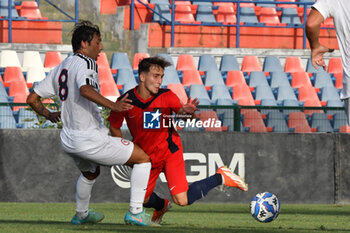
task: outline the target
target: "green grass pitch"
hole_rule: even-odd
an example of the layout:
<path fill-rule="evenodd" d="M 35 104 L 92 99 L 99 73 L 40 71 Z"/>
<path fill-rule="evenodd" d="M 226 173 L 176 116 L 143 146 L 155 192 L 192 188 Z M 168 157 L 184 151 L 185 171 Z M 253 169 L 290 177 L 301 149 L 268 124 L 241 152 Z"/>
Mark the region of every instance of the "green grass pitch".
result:
<path fill-rule="evenodd" d="M 70 220 L 74 212 L 75 205 L 72 203 L 0 203 L 0 232 L 9 233 L 34 233 L 55 232 L 53 233 L 96 232 L 100 233 L 107 232 L 158 232 L 179 233 L 196 232 L 200 233 L 213 232 L 217 233 L 236 232 L 242 233 L 249 232 L 291 232 L 295 233 L 308 232 L 350 232 L 350 205 L 281 205 L 281 212 L 278 218 L 270 223 L 259 223 L 250 216 L 249 204 L 211 204 L 197 203 L 187 207 L 181 207 L 174 205 L 170 211 L 164 216 L 162 226 L 160 227 L 141 227 L 124 225 L 123 218 L 128 208 L 128 204 L 124 203 L 111 203 L 91 204 L 91 207 L 100 212 L 104 213 L 106 217 L 101 223 L 94 225 L 89 225 L 75 226 L 70 224 Z M 147 212 L 152 213 L 149 209 Z"/>

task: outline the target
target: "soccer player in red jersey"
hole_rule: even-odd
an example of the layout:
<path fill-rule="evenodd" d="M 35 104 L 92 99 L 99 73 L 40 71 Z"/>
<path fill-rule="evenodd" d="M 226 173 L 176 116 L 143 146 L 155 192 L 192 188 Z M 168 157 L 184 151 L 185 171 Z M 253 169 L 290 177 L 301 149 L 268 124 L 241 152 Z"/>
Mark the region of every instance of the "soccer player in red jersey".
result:
<path fill-rule="evenodd" d="M 111 135 L 115 136 L 122 137 L 121 128 L 124 119 L 125 119 L 133 138 L 133 142 L 138 145 L 150 156 L 151 160 L 152 166 L 145 198 L 145 207 L 155 209 L 152 219 L 153 222 L 158 223 L 161 221 L 163 215 L 171 206 L 169 200 L 160 198 L 157 194 L 153 192 L 158 177 L 161 172 L 164 172 L 173 201 L 180 206 L 186 206 L 203 197 L 212 189 L 217 186 L 222 184 L 238 188 L 244 191 L 248 190 L 246 183 L 238 176 L 234 174 L 228 169 L 224 167 L 219 168 L 216 174 L 207 178 L 193 183 L 189 186 L 186 178 L 185 165 L 183 157 L 183 150 L 180 136 L 169 121 L 168 117 L 175 113 L 178 116 L 186 116 L 193 117 L 199 103 L 196 99 L 188 98 L 187 103 L 181 103 L 178 97 L 171 90 L 160 88 L 164 74 L 164 68 L 172 64 L 162 58 L 158 57 L 150 57 L 142 60 L 139 64 L 139 76 L 140 84 L 136 87 L 123 94 L 120 98 L 127 94 L 129 99 L 132 100 L 133 109 L 123 112 L 115 112 L 111 111 L 109 118 Z"/>

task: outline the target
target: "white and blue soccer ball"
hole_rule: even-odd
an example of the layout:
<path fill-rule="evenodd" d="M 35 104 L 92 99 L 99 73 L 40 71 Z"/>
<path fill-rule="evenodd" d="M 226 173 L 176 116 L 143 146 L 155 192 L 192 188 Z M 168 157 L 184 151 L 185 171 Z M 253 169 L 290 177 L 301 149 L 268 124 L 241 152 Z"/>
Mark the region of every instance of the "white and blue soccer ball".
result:
<path fill-rule="evenodd" d="M 270 222 L 277 218 L 280 212 L 280 204 L 279 200 L 276 195 L 273 194 L 268 192 L 262 192 L 264 193 L 260 193 L 256 194 L 252 200 L 250 206 L 252 216 L 258 221 L 260 222 L 264 222 L 265 223 Z"/>

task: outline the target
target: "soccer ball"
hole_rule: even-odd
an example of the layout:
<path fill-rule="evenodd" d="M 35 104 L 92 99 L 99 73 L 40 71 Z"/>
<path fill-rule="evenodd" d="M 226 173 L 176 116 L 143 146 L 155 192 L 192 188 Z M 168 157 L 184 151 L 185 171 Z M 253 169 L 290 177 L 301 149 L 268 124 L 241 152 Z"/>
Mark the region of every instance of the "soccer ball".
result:
<path fill-rule="evenodd" d="M 270 222 L 277 218 L 279 214 L 280 210 L 280 204 L 279 200 L 276 195 L 273 194 L 268 192 L 264 192 L 262 193 L 258 193 L 252 200 L 250 205 L 251 213 L 254 218 L 260 222 L 264 222 L 265 223 Z"/>

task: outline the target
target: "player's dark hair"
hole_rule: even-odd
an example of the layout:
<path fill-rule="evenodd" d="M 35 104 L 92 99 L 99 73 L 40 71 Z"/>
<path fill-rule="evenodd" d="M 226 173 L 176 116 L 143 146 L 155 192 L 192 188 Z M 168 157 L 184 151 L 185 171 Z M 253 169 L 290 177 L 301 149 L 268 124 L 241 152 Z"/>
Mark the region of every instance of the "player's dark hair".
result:
<path fill-rule="evenodd" d="M 139 63 L 138 67 L 138 71 L 139 75 L 143 72 L 148 72 L 150 71 L 150 67 L 153 65 L 159 66 L 163 68 L 167 67 L 171 65 L 172 64 L 163 58 L 158 56 L 154 56 L 156 57 L 151 57 L 142 59 Z"/>
<path fill-rule="evenodd" d="M 73 49 L 73 51 L 74 53 L 81 48 L 81 41 L 87 41 L 90 45 L 90 43 L 93 38 L 95 33 L 98 36 L 102 35 L 101 34 L 98 26 L 93 24 L 89 21 L 85 20 L 82 21 L 79 21 L 79 23 L 77 23 L 72 31 L 72 38 L 71 42 Z"/>

